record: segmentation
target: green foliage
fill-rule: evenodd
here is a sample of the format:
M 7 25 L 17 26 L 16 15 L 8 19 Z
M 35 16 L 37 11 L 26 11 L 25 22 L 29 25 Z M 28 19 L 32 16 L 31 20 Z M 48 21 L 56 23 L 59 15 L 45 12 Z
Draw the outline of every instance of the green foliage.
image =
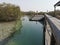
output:
M 12 21 L 17 19 L 17 18 L 20 14 L 20 10 L 19 6 L 17 6 L 10 4 L 2 3 L 4 4 L 0 4 L 0 21 Z
M 34 15 L 36 13 L 32 11 L 27 11 L 29 12 L 22 12 L 22 14 L 27 15 Z
M 51 11 L 47 13 L 48 15 L 55 16 L 54 13 L 54 11 Z
M 44 12 L 39 12 L 38 15 L 44 15 L 46 13 Z
M 39 12 L 30 11 L 26 12 L 21 12 L 25 15 L 30 15 L 28 16 L 37 15 L 44 15 L 46 13 L 44 12 Z
M 52 16 L 53 16 L 57 17 L 55 16 L 60 15 L 60 10 L 55 10 L 57 11 L 51 11 L 46 14 L 48 14 Z

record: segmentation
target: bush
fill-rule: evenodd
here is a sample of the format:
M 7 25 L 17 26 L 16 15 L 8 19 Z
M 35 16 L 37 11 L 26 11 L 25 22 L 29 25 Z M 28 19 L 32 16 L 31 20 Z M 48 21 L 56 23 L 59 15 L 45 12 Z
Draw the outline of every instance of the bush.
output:
M 20 15 L 20 10 L 19 6 L 17 6 L 10 4 L 2 3 L 4 4 L 0 4 L 0 21 L 12 21 L 17 19 L 18 15 Z

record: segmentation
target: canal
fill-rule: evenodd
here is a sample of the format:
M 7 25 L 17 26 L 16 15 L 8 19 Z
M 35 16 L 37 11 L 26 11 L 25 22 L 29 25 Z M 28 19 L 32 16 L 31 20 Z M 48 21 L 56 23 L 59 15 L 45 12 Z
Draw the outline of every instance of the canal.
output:
M 22 22 L 22 28 L 14 34 L 14 36 L 10 39 L 6 45 L 43 45 L 43 27 L 42 23 L 39 22 L 29 21 L 29 18 L 26 16 L 25 16 L 21 18 Z

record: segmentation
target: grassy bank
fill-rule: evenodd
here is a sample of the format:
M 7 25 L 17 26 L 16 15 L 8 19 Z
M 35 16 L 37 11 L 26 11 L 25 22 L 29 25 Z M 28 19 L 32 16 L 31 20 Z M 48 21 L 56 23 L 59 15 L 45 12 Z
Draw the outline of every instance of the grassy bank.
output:
M 22 26 L 22 24 L 21 19 L 17 19 L 19 20 L 16 20 L 15 30 L 18 31 Z
M 21 30 L 22 23 L 20 19 L 15 21 L 10 22 L 6 22 L 0 23 L 0 45 L 5 45 L 10 39 L 14 34 L 15 32 L 19 31 L 20 28 Z
M 0 25 L 0 41 L 1 41 L 10 36 L 14 34 L 13 33 L 17 31 L 21 28 L 22 24 L 21 20 L 19 19 L 15 20 L 17 21 L 5 22 L 1 22 Z

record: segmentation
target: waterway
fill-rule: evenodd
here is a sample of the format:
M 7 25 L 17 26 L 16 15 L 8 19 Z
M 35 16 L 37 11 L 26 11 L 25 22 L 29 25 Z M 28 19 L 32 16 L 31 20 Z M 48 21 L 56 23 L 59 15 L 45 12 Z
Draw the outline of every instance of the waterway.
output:
M 25 16 L 21 18 L 22 22 L 22 28 L 18 30 L 20 31 L 17 31 L 14 35 L 8 42 L 6 45 L 43 45 L 43 24 L 39 22 L 31 21 L 30 22 L 28 16 Z

